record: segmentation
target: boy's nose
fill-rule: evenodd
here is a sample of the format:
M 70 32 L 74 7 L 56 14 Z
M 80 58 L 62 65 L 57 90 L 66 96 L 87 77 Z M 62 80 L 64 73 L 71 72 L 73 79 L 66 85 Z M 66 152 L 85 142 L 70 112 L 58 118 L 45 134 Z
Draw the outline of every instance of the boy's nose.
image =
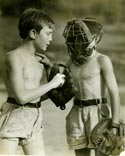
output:
M 52 41 L 52 34 L 49 38 L 49 41 Z

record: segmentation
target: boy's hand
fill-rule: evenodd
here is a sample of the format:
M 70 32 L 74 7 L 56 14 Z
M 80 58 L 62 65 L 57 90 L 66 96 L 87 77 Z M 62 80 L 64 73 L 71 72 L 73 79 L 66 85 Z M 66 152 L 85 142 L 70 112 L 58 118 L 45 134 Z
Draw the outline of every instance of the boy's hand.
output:
M 55 75 L 51 81 L 51 83 L 55 84 L 54 85 L 54 88 L 61 87 L 62 87 L 65 81 L 65 76 L 66 75 L 62 74 L 59 73 Z
M 47 66 L 51 67 L 52 65 L 51 61 L 49 60 L 45 54 L 37 53 L 36 52 L 36 56 L 38 60 L 38 61 L 46 66 Z

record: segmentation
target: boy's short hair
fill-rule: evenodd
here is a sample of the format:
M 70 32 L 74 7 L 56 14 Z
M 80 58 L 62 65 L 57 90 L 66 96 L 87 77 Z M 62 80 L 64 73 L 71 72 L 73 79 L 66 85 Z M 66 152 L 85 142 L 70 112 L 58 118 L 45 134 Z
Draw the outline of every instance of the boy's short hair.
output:
M 54 28 L 54 24 L 55 24 L 53 20 L 50 18 L 48 14 L 41 10 L 33 8 L 28 8 L 30 9 L 26 9 L 22 14 L 20 17 L 18 25 L 19 33 L 21 37 L 21 38 L 25 39 L 28 35 L 29 31 L 32 29 L 34 29 L 39 33 L 41 29 L 42 29 L 44 25 L 46 25 L 50 27 L 52 29 Z

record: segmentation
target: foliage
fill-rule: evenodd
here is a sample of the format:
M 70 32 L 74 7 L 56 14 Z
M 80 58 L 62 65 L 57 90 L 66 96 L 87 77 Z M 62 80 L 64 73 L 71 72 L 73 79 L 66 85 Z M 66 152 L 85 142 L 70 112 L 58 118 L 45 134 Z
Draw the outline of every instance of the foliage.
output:
M 104 21 L 108 22 L 109 23 L 113 23 L 119 21 L 125 21 L 124 13 L 125 5 L 125 1 L 123 0 L 100 0 L 102 1 L 96 0 L 53 0 L 13 0 L 13 4 L 10 0 L 0 0 L 0 8 L 2 12 L 3 15 L 7 15 L 17 16 L 25 9 L 29 7 L 34 7 L 43 9 L 49 13 L 54 13 L 60 15 L 66 16 L 70 14 L 72 14 L 72 16 L 76 16 L 78 17 L 82 15 L 87 16 L 98 16 L 103 17 Z
M 0 0 L 0 9 L 2 10 L 2 14 L 4 15 L 11 16 L 9 15 L 13 16 L 17 16 L 20 15 L 21 12 L 25 9 L 29 7 L 33 7 L 41 9 L 50 10 L 48 9 L 53 8 L 55 11 L 56 7 L 54 7 L 56 3 L 55 3 L 54 4 L 52 0 L 46 1 L 48 0 L 34 0 L 36 1 L 32 0 L 13 0 L 13 4 L 10 0 Z M 56 0 L 55 0 L 55 2 L 58 1 Z

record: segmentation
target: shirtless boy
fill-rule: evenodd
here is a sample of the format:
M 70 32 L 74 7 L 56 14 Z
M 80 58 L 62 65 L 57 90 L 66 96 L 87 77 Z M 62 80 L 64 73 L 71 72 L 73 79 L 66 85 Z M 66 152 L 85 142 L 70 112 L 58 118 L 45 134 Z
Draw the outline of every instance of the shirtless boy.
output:
M 44 155 L 44 148 L 42 136 L 42 114 L 40 106 L 41 106 L 40 97 L 45 94 L 52 89 L 58 87 L 64 83 L 64 74 L 57 74 L 50 82 L 45 84 L 41 84 L 41 81 L 43 74 L 44 67 L 42 63 L 48 62 L 47 66 L 50 62 L 44 54 L 39 54 L 43 57 L 36 56 L 36 52 L 46 51 L 47 47 L 52 39 L 52 32 L 54 27 L 54 23 L 52 19 L 44 12 L 40 10 L 30 8 L 24 11 L 21 16 L 19 22 L 18 26 L 20 35 L 23 40 L 21 45 L 18 48 L 7 53 L 5 61 L 3 67 L 3 76 L 7 90 L 8 96 L 7 102 L 3 104 L 2 111 L 0 117 L 0 154 L 15 154 L 17 149 L 18 145 L 21 145 L 25 154 L 30 155 Z
M 71 110 L 67 116 L 66 121 L 67 140 L 68 142 L 69 148 L 74 150 L 76 156 L 90 156 L 91 149 L 94 149 L 94 146 L 90 140 L 90 135 L 92 130 L 97 123 L 103 118 L 109 118 L 112 114 L 112 123 L 113 131 L 116 135 L 117 131 L 117 126 L 119 122 L 119 109 L 120 105 L 118 88 L 111 61 L 108 56 L 100 53 L 96 50 L 96 45 L 100 40 L 102 36 L 102 25 L 94 19 L 89 19 L 73 19 L 68 22 L 64 30 L 63 36 L 64 36 L 68 50 L 70 58 L 67 64 L 71 71 L 73 76 L 75 85 L 78 91 L 77 92 L 74 99 L 74 104 Z M 106 89 L 108 90 L 110 98 L 111 104 L 111 115 L 108 107 L 106 95 Z M 96 156 L 103 156 L 99 153 L 96 153 Z

